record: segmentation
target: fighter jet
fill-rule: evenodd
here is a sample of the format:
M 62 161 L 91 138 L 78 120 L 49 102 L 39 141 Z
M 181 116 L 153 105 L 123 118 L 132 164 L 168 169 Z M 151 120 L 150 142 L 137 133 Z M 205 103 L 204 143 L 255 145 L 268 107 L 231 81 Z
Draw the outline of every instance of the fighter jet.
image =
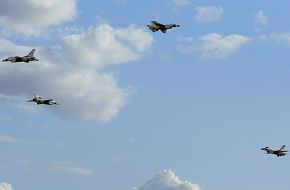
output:
M 9 61 L 12 63 L 19 62 L 24 62 L 29 63 L 29 61 L 40 61 L 34 57 L 34 53 L 36 49 L 32 49 L 30 53 L 27 55 L 22 57 L 16 56 L 9 57 L 3 60 L 2 61 L 2 62 Z
M 147 25 L 152 32 L 156 32 L 156 31 L 160 30 L 164 33 L 166 33 L 167 29 L 170 29 L 174 27 L 180 27 L 180 25 L 174 24 L 168 24 L 164 25 L 160 23 L 159 23 L 156 21 L 151 21 L 151 25 Z
M 35 102 L 39 105 L 40 104 L 51 105 L 55 105 L 53 104 L 58 105 L 60 104 L 55 100 L 53 99 L 45 99 L 39 96 L 39 94 L 34 90 L 33 89 L 34 97 L 34 98 L 30 100 L 26 101 L 29 102 Z
M 286 145 L 283 145 L 280 149 L 276 150 L 272 150 L 271 148 L 267 147 L 266 147 L 260 149 L 266 151 L 266 154 L 273 154 L 277 156 L 277 157 L 284 156 L 287 154 L 285 153 L 289 151 L 285 150 Z

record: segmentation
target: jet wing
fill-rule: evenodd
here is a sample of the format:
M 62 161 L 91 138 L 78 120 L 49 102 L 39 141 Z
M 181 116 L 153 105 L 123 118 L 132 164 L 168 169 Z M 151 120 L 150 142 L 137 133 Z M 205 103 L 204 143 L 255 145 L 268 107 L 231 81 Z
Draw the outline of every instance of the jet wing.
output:
M 165 28 L 170 29 L 176 25 L 174 24 L 169 24 L 165 25 Z
M 165 25 L 166 30 L 167 29 L 170 29 L 174 27 L 180 27 L 180 25 L 174 24 L 169 24 Z

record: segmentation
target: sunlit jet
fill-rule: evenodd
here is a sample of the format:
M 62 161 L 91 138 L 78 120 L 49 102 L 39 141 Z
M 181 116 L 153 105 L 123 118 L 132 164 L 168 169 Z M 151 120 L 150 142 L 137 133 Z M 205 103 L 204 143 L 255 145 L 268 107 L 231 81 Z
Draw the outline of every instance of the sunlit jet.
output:
M 156 21 L 151 21 L 151 25 L 147 25 L 152 32 L 156 32 L 156 31 L 160 30 L 164 33 L 166 33 L 168 29 L 170 29 L 174 27 L 180 27 L 180 25 L 174 24 L 167 24 L 165 25 L 160 23 Z
M 287 154 L 285 153 L 289 151 L 285 150 L 286 145 L 283 145 L 280 149 L 276 150 L 272 150 L 271 148 L 267 147 L 262 148 L 260 149 L 266 151 L 267 154 L 273 154 L 277 156 L 277 157 L 284 156 Z
M 53 99 L 45 99 L 39 96 L 39 94 L 34 90 L 33 89 L 34 97 L 34 98 L 30 100 L 26 101 L 29 102 L 35 102 L 39 105 L 40 104 L 51 105 L 55 105 L 53 104 L 58 105 L 60 104 L 55 100 Z
M 22 57 L 18 56 L 14 56 L 6 58 L 7 59 L 2 60 L 2 62 L 9 61 L 12 63 L 19 62 L 24 62 L 29 63 L 29 61 L 40 61 L 34 57 L 34 53 L 36 49 L 32 49 L 30 53 L 27 55 Z

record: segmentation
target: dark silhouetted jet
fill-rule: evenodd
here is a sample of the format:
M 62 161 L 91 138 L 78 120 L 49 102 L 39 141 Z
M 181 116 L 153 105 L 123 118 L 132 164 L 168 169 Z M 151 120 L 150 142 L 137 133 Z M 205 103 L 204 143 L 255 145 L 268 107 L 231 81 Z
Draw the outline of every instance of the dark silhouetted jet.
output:
M 276 150 L 272 150 L 271 148 L 267 147 L 262 148 L 260 149 L 266 151 L 267 154 L 273 154 L 277 156 L 277 157 L 284 156 L 287 154 L 285 153 L 289 151 L 285 150 L 286 145 L 283 145 L 280 149 Z
M 2 61 L 2 62 L 6 61 L 10 61 L 11 63 L 20 62 L 24 62 L 28 63 L 30 61 L 40 61 L 34 57 L 34 55 L 35 49 L 32 49 L 30 53 L 27 55 L 22 57 L 16 56 L 9 57 L 3 60 Z
M 40 104 L 51 105 L 55 105 L 53 104 L 58 105 L 60 104 L 55 100 L 53 99 L 45 99 L 39 96 L 39 94 L 34 90 L 33 89 L 34 97 L 34 98 L 30 100 L 26 101 L 29 102 L 35 102 L 39 105 Z
M 180 25 L 174 24 L 168 24 L 164 25 L 160 23 L 159 23 L 156 21 L 151 21 L 151 25 L 147 25 L 152 32 L 156 32 L 156 31 L 160 30 L 164 33 L 166 33 L 167 30 L 172 28 L 175 27 L 180 27 Z

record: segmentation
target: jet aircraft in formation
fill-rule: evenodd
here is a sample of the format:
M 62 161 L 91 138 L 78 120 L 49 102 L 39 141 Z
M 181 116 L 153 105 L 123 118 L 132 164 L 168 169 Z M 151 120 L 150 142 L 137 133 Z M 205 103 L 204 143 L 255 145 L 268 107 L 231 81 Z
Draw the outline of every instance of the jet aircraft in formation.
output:
M 33 89 L 34 97 L 34 98 L 30 100 L 26 101 L 29 102 L 36 102 L 39 106 L 39 104 L 52 105 L 59 105 L 59 104 L 56 100 L 52 99 L 45 99 L 39 96 L 39 94 L 34 90 Z
M 266 154 L 273 154 L 277 156 L 277 157 L 284 156 L 287 154 L 285 153 L 289 151 L 285 150 L 286 145 L 283 145 L 280 149 L 276 150 L 272 150 L 271 148 L 267 147 L 266 147 L 260 149 L 266 151 Z
M 22 57 L 18 56 L 14 56 L 6 58 L 7 59 L 2 60 L 2 62 L 9 61 L 12 63 L 19 62 L 24 62 L 29 63 L 31 61 L 40 61 L 34 57 L 34 54 L 36 49 L 32 49 L 30 53 L 27 55 Z M 39 94 L 34 90 L 33 89 L 34 94 L 34 98 L 30 100 L 26 101 L 29 102 L 36 102 L 39 106 L 39 104 L 52 105 L 59 105 L 59 104 L 56 100 L 52 99 L 45 99 L 39 96 Z
M 15 56 L 9 57 L 3 60 L 2 61 L 2 62 L 9 61 L 12 63 L 19 62 L 24 62 L 29 63 L 31 61 L 40 61 L 34 57 L 34 53 L 36 49 L 32 49 L 30 53 L 28 55 L 20 57 L 21 56 Z
M 160 30 L 164 33 L 166 33 L 168 29 L 170 29 L 174 27 L 180 27 L 180 25 L 174 24 L 165 24 L 165 25 L 160 23 L 156 21 L 151 21 L 151 25 L 147 25 L 152 32 L 156 32 L 156 31 Z
M 2 62 L 9 61 L 12 63 L 19 62 L 25 62 L 27 63 L 31 61 L 40 61 L 34 57 L 34 54 L 36 49 L 32 49 L 30 53 L 27 55 L 22 57 L 18 56 L 14 56 L 6 58 L 7 59 L 2 60 Z M 151 21 L 151 25 L 147 25 L 149 29 L 153 32 L 159 31 L 159 30 L 164 33 L 166 33 L 168 29 L 172 29 L 174 27 L 180 27 L 180 25 L 176 24 L 162 24 L 156 21 Z M 34 102 L 38 104 L 53 105 L 59 105 L 59 104 L 56 100 L 52 99 L 45 99 L 39 96 L 39 94 L 34 90 L 33 89 L 34 97 L 34 98 L 26 102 Z M 266 154 L 272 154 L 278 156 L 276 157 L 285 156 L 288 151 L 286 150 L 285 149 L 286 145 L 283 145 L 280 149 L 276 150 L 274 150 L 268 147 L 261 148 L 261 150 L 266 151 Z

